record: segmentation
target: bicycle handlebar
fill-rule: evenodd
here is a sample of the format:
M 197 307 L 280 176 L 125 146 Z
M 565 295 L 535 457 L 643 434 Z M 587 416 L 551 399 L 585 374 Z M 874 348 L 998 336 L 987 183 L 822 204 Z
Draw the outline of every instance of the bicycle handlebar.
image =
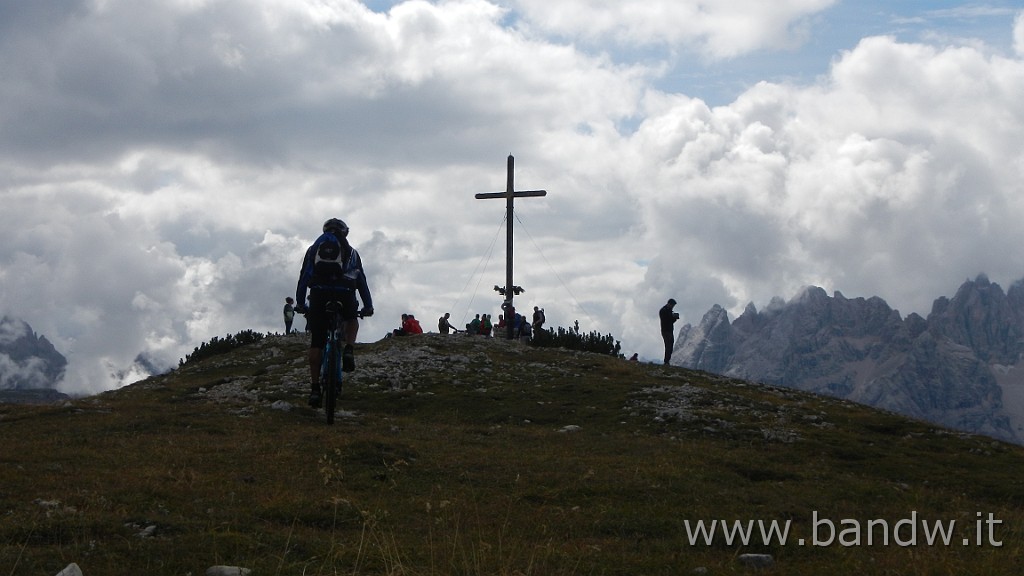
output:
M 336 300 L 331 300 L 325 303 L 325 311 L 330 312 L 340 312 L 342 307 L 341 303 Z M 355 316 L 358 318 L 365 318 L 373 315 L 373 309 L 364 308 L 357 311 Z M 308 312 L 308 308 L 304 307 L 303 308 Z

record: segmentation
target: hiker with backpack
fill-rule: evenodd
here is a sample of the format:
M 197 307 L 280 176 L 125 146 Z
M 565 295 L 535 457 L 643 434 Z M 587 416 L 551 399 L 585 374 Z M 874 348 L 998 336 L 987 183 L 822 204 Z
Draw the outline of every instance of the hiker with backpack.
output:
M 535 305 L 532 320 L 532 328 L 534 333 L 539 332 L 542 328 L 546 320 L 544 310 Z
M 439 333 L 446 335 L 450 333 L 450 331 L 454 333 L 458 333 L 460 331 L 454 327 L 450 322 L 450 313 L 446 312 L 443 316 L 438 319 L 438 329 Z
M 323 350 L 326 343 L 327 319 L 326 305 L 328 301 L 336 300 L 342 304 L 341 316 L 345 323 L 345 346 L 342 356 L 342 371 L 351 372 L 355 368 L 353 348 L 359 328 L 358 316 L 368 317 L 373 315 L 373 305 L 361 259 L 355 248 L 350 245 L 347 238 L 349 229 L 343 221 L 332 217 L 323 224 L 322 235 L 306 250 L 296 290 L 296 302 L 307 302 L 307 290 L 309 294 L 308 307 L 304 305 L 295 307 L 298 312 L 305 313 L 311 335 L 309 362 L 311 383 L 310 406 L 318 408 L 321 402 L 320 373 Z M 363 305 L 360 311 L 356 295 Z

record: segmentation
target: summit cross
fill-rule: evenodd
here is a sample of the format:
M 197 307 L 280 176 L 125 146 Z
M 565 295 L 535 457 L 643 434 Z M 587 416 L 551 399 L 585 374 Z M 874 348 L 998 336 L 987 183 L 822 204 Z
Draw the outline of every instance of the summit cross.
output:
M 475 195 L 475 199 L 506 199 L 506 279 L 504 288 L 495 287 L 496 291 L 505 296 L 505 300 L 502 307 L 506 314 L 506 322 L 508 329 L 508 338 L 513 339 L 513 318 L 508 318 L 509 311 L 513 310 L 513 296 L 525 290 L 513 284 L 513 223 L 514 199 L 525 197 L 541 197 L 547 194 L 546 190 L 514 191 L 514 157 L 510 154 L 507 160 L 507 184 L 505 192 L 487 193 L 479 193 Z

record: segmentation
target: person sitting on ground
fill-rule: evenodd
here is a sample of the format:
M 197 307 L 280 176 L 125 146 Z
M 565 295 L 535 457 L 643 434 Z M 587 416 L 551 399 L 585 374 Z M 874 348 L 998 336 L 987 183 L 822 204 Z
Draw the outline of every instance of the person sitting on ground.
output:
M 423 332 L 422 328 L 418 320 L 411 314 L 407 314 L 403 323 L 403 329 L 406 335 L 411 335 L 422 334 Z
M 484 314 L 482 317 L 480 327 L 480 334 L 486 337 L 491 337 L 492 326 L 491 317 L 489 314 Z
M 467 331 L 469 335 L 477 335 L 480 333 L 480 329 L 481 321 L 480 314 L 476 314 L 475 318 L 467 325 Z
M 405 331 L 407 323 L 408 315 L 404 313 L 401 316 L 400 327 L 393 330 L 392 332 L 392 336 L 403 336 L 407 335 L 406 331 Z

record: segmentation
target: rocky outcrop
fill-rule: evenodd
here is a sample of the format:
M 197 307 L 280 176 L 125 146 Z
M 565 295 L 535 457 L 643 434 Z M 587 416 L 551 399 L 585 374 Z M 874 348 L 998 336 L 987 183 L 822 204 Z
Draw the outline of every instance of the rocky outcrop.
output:
M 63 376 L 67 361 L 45 337 L 36 335 L 26 322 L 5 316 L 0 321 L 0 390 L 53 389 Z
M 7 404 L 22 404 L 41 405 L 56 404 L 64 402 L 71 399 L 71 396 L 54 389 L 42 388 L 37 389 L 16 389 L 0 390 L 0 403 Z
M 761 312 L 751 304 L 731 323 L 725 310 L 715 305 L 697 326 L 685 325 L 681 329 L 673 355 L 673 364 L 769 384 L 785 386 L 844 398 L 955 428 L 1020 442 L 1014 410 L 1007 411 L 1002 401 L 1007 373 L 1024 383 L 1024 375 L 1010 374 L 1024 350 L 1024 282 L 1018 282 L 1006 293 L 984 275 L 963 284 L 953 298 L 937 298 L 927 320 L 914 313 L 904 318 L 879 297 L 848 299 L 837 291 L 831 298 L 822 288 L 808 287 L 787 303 L 776 298 Z

